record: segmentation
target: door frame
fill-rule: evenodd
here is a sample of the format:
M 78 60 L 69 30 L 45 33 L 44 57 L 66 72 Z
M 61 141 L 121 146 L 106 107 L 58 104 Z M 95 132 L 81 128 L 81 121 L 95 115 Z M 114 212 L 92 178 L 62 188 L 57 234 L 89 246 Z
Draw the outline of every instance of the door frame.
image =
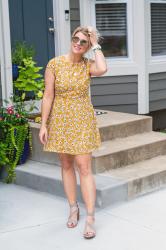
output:
M 70 44 L 71 29 L 70 28 L 70 11 L 69 0 L 60 0 L 62 1 L 57 0 L 53 0 L 53 9 L 54 27 L 55 31 L 54 34 L 54 40 L 55 52 L 55 56 L 57 56 L 68 52 Z M 65 18 L 65 10 L 68 10 L 69 12 L 69 17 L 67 21 Z

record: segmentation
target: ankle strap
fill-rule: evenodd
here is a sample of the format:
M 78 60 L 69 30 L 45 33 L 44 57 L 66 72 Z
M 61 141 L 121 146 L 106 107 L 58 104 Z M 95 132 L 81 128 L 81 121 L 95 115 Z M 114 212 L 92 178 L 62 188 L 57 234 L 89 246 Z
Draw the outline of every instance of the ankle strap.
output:
M 76 201 L 75 203 L 71 204 L 68 205 L 71 207 L 71 208 L 77 206 L 78 206 L 78 202 Z
M 94 216 L 95 215 L 95 211 L 91 212 L 87 212 L 87 216 Z

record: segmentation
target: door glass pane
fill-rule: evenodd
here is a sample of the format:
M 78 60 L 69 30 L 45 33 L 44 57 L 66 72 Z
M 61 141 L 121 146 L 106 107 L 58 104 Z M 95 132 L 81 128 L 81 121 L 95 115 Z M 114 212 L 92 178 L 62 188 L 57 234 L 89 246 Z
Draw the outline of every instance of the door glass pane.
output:
M 96 2 L 95 6 L 96 18 L 96 27 L 99 31 L 103 38 L 104 38 L 102 42 L 102 48 L 103 52 L 106 57 L 126 57 L 128 56 L 127 45 L 127 8 L 126 3 L 109 3 L 97 4 Z

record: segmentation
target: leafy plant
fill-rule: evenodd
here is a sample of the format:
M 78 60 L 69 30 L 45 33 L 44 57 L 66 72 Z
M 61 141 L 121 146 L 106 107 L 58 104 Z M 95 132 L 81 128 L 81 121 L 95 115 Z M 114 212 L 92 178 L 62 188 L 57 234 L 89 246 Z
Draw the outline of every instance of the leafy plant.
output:
M 3 105 L 0 109 L 0 147 L 1 149 L 4 145 L 4 151 L 0 157 L 1 160 L 0 163 L 1 166 L 6 164 L 7 168 L 7 174 L 8 174 L 5 180 L 7 184 L 8 183 L 12 182 L 15 178 L 16 177 L 15 172 L 15 168 L 18 163 L 24 149 L 24 145 L 26 140 L 30 141 L 29 142 L 30 149 L 32 152 L 32 136 L 30 128 L 28 121 L 28 113 L 25 109 L 24 103 L 22 101 L 14 103 L 13 101 L 13 97 L 10 98 L 11 103 L 9 106 L 9 101 L 4 101 L 8 104 L 5 108 Z
M 35 54 L 35 51 L 34 46 L 30 46 L 24 41 L 16 41 L 14 47 L 12 49 L 12 63 L 15 64 L 22 66 L 24 65 L 23 59 L 25 59 L 31 57 L 33 58 Z
M 39 71 L 44 67 L 38 67 L 35 65 L 36 63 L 37 62 L 33 61 L 32 57 L 28 57 L 30 58 L 24 58 L 23 60 L 24 66 L 19 66 L 19 77 L 14 82 L 14 91 L 16 96 L 16 89 L 17 89 L 22 92 L 20 93 L 27 95 L 25 94 L 33 90 L 35 97 L 35 99 L 41 99 L 43 95 L 44 85 L 44 80 L 42 74 L 39 73 Z
M 3 166 L 9 163 L 9 160 L 7 156 L 8 147 L 7 143 L 5 143 L 1 142 L 0 145 L 0 166 Z

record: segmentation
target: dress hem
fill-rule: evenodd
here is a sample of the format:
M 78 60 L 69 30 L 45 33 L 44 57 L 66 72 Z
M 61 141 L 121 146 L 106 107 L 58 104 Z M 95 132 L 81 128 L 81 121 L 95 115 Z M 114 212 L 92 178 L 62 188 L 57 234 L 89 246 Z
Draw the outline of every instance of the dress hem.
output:
M 43 149 L 43 151 L 48 152 L 53 152 L 57 153 L 55 152 L 60 153 L 66 153 L 74 155 L 81 154 L 86 154 L 91 152 L 95 150 L 96 149 L 97 149 L 102 145 L 100 145 L 96 147 L 91 149 L 91 151 L 85 152 L 80 152 L 74 153 L 70 151 L 64 151 L 66 152 L 54 149 Z

